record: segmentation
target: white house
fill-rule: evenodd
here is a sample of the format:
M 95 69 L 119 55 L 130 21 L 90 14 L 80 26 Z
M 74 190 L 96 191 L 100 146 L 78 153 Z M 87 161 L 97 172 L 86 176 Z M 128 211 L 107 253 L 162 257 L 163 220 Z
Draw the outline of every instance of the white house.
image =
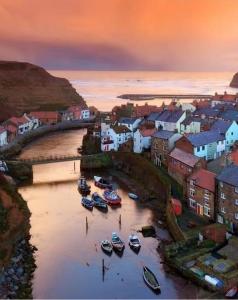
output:
M 133 151 L 136 153 L 141 153 L 144 151 L 142 150 L 149 149 L 151 145 L 151 143 L 152 135 L 154 134 L 156 130 L 155 128 L 151 129 L 147 129 L 145 128 L 143 129 L 138 129 L 134 132 L 134 136 L 133 143 L 134 141 L 133 147 Z
M 9 125 L 9 123 L 15 125 L 13 126 L 17 127 L 17 133 L 19 134 L 23 134 L 38 127 L 39 125 L 39 121 L 38 119 L 33 117 L 29 117 L 25 114 L 21 117 L 12 117 L 6 121 Z
M 196 110 L 196 106 L 194 104 L 190 103 L 183 103 L 177 102 L 176 105 L 177 107 L 182 109 L 183 111 L 187 111 L 194 112 Z
M 211 130 L 214 130 L 218 132 L 224 136 L 226 141 L 226 146 L 225 144 L 226 151 L 229 151 L 231 146 L 238 140 L 238 126 L 236 122 L 234 121 L 230 121 L 218 120 L 212 125 Z
M 201 131 L 201 120 L 200 122 L 198 118 L 190 117 L 188 117 L 181 123 L 180 128 L 180 132 L 181 134 L 190 133 L 197 133 Z
M 6 145 L 7 143 L 7 131 L 4 127 L 0 126 L 0 147 Z
M 120 126 L 125 126 L 132 131 L 133 131 L 138 128 L 139 125 L 142 119 L 143 118 L 132 117 L 134 118 L 128 118 L 124 117 L 119 119 L 118 124 Z
M 90 110 L 88 109 L 83 109 L 81 112 L 81 119 L 89 119 L 90 117 Z
M 101 137 L 101 149 L 103 152 L 108 151 L 118 151 L 120 145 L 126 143 L 129 139 L 133 137 L 133 132 L 125 126 L 121 126 L 115 125 L 107 129 L 105 133 Z
M 169 131 L 176 131 L 180 133 L 180 126 L 181 122 L 183 122 L 186 117 L 186 112 L 179 109 L 180 110 L 172 110 L 174 111 L 165 110 L 159 114 L 155 121 L 155 125 L 157 129 L 161 129 Z

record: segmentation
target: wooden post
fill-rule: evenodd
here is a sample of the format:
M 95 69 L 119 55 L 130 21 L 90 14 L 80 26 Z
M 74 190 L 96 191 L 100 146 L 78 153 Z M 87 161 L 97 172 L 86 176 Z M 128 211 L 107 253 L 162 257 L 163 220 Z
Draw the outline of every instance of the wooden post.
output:
M 121 225 L 121 215 L 120 213 L 119 220 L 119 225 Z
M 74 163 L 74 174 L 75 172 L 75 168 L 76 170 L 75 164 L 75 160 Z
M 102 259 L 102 278 L 104 282 L 105 271 L 105 268 L 104 259 Z
M 88 231 L 88 220 L 86 215 L 86 235 Z

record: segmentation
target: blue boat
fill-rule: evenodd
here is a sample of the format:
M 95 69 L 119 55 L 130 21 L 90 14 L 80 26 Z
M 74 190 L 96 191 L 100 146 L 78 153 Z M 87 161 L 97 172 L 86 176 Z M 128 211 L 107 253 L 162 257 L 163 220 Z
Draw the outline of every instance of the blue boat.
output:
M 94 206 L 99 209 L 107 210 L 108 208 L 108 207 L 104 200 L 99 194 L 95 192 L 95 193 L 92 194 L 92 199 L 94 203 Z
M 84 197 L 83 196 L 81 202 L 84 207 L 91 210 L 93 209 L 94 203 L 91 199 Z

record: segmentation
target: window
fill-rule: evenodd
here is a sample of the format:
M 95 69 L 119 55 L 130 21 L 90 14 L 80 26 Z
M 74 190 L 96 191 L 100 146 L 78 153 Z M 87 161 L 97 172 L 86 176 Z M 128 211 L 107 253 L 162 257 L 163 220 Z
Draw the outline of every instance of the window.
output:
M 225 194 L 221 192 L 220 196 L 222 199 L 226 199 L 226 198 Z
M 226 212 L 225 207 L 221 207 L 221 212 L 225 214 Z
M 202 146 L 202 150 L 205 150 L 205 146 Z
M 194 180 L 190 180 L 190 185 L 193 186 L 194 186 Z
M 195 194 L 195 190 L 194 189 L 190 189 L 190 196 L 194 196 Z
M 223 217 L 219 215 L 218 214 L 217 219 L 218 223 L 223 224 Z
M 200 152 L 200 147 L 197 147 L 197 152 Z
M 204 212 L 203 210 L 204 215 L 205 215 L 209 217 L 210 217 L 210 208 L 206 206 L 204 206 Z
M 233 135 L 233 132 L 231 132 L 231 135 Z
M 189 199 L 190 203 L 190 207 L 195 208 L 196 208 L 196 201 L 192 199 Z
M 222 181 L 219 183 L 220 187 L 223 187 L 223 182 Z
M 236 220 L 238 220 L 238 213 L 234 213 L 236 214 L 234 215 Z
M 238 207 L 238 199 L 235 200 L 235 205 L 237 205 Z
M 238 193 L 238 187 L 235 187 L 235 193 Z

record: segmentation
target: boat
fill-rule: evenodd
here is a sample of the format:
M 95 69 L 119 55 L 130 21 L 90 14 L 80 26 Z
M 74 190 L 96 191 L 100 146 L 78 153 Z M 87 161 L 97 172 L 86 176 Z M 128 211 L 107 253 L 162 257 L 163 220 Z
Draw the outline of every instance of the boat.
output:
M 118 233 L 113 232 L 112 235 L 112 246 L 115 251 L 121 252 L 123 251 L 125 246 L 124 243 L 117 234 Z
M 103 251 L 109 254 L 111 254 L 113 250 L 113 248 L 111 242 L 107 240 L 103 240 L 101 243 L 101 247 Z
M 138 237 L 135 235 L 133 234 L 129 236 L 129 245 L 131 248 L 132 249 L 135 251 L 139 251 L 141 247 L 140 241 Z
M 94 176 L 94 182 L 95 186 L 96 186 L 103 189 L 112 189 L 112 185 L 109 181 L 102 177 L 96 176 Z
M 93 209 L 94 203 L 90 198 L 82 197 L 82 198 L 81 202 L 84 207 L 91 210 Z
M 225 297 L 228 298 L 234 298 L 236 295 L 238 291 L 238 289 L 236 286 L 231 288 L 226 292 Z
M 133 199 L 134 200 L 138 200 L 139 197 L 137 197 L 139 196 L 133 193 L 128 193 L 129 198 Z
M 119 205 L 121 204 L 121 200 L 120 196 L 115 192 L 117 191 L 106 189 L 103 194 L 104 200 L 105 200 L 107 204 L 112 205 Z
M 92 199 L 94 203 L 94 206 L 97 208 L 107 210 L 108 208 L 107 203 L 105 203 L 104 199 L 96 192 L 92 194 Z
M 80 193 L 83 194 L 89 194 L 91 190 L 91 188 L 87 183 L 85 178 L 83 177 L 81 177 L 78 182 L 78 188 Z
M 153 290 L 159 292 L 160 290 L 160 286 L 156 277 L 154 274 L 148 267 L 144 266 L 143 269 L 143 278 L 146 284 Z

